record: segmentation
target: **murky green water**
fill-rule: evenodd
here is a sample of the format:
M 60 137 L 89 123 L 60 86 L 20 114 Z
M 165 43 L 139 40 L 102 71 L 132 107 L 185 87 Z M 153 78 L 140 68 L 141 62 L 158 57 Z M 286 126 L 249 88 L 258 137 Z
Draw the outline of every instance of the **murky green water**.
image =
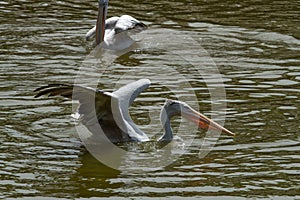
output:
M 234 138 L 222 135 L 213 150 L 203 159 L 198 158 L 199 144 L 205 133 L 199 130 L 196 135 L 185 135 L 196 138 L 184 154 L 170 165 L 150 172 L 139 173 L 134 171 L 134 166 L 127 163 L 127 170 L 119 171 L 111 169 L 97 161 L 88 153 L 75 133 L 74 123 L 70 116 L 71 104 L 58 98 L 50 99 L 44 98 L 34 99 L 33 90 L 39 86 L 55 82 L 73 83 L 78 75 L 82 75 L 81 67 L 92 49 L 84 40 L 85 33 L 95 22 L 97 1 L 84 2 L 78 1 L 38 1 L 0 2 L 0 68 L 1 72 L 0 95 L 0 198 L 38 198 L 46 197 L 57 198 L 99 198 L 122 199 L 126 198 L 139 199 L 155 197 L 178 199 L 185 197 L 211 199 L 225 198 L 230 199 L 248 198 L 293 199 L 300 198 L 300 144 L 299 129 L 300 58 L 299 1 L 245 1 L 241 2 L 205 1 L 118 1 L 110 0 L 109 15 L 130 14 L 149 25 L 149 29 L 139 36 L 144 38 L 139 49 L 117 58 L 100 76 L 99 85 L 106 90 L 116 88 L 128 81 L 143 77 L 150 78 L 153 84 L 149 90 L 145 91 L 131 111 L 134 118 L 150 136 L 160 131 L 159 121 L 151 121 L 153 115 L 158 113 L 165 98 L 174 98 L 178 95 L 184 97 L 189 104 L 199 107 L 203 113 L 214 116 L 226 112 L 225 126 L 237 134 Z M 211 99 L 211 91 L 222 86 L 221 82 L 212 76 L 202 77 L 191 63 L 173 52 L 178 50 L 192 56 L 197 46 L 206 50 L 218 68 L 226 90 L 226 95 L 215 101 Z M 173 73 L 179 73 L 194 89 L 175 87 L 182 82 Z M 165 39 L 174 37 L 179 39 L 163 50 Z M 95 68 L 89 72 L 84 72 L 87 77 L 98 77 L 97 71 L 104 70 Z M 228 105 L 219 110 L 211 108 L 222 103 Z M 198 102 L 189 97 L 190 91 L 197 96 Z M 195 41 L 194 46 L 188 41 Z M 168 92 L 174 85 L 172 93 Z

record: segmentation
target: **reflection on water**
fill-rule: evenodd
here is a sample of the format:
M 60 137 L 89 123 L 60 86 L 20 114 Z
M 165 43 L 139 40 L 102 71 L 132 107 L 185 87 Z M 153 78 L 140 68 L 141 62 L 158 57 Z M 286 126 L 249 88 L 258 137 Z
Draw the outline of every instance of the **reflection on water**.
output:
M 71 104 L 56 98 L 33 99 L 33 91 L 36 87 L 53 82 L 73 83 L 84 60 L 92 49 L 84 40 L 84 35 L 94 23 L 97 2 L 83 3 L 79 1 L 67 2 L 56 2 L 26 1 L 21 4 L 0 1 L 1 12 L 0 63 L 1 76 L 0 91 L 0 143 L 0 198 L 19 197 L 57 197 L 68 198 L 109 197 L 113 199 L 119 197 L 213 197 L 233 199 L 235 197 L 299 198 L 300 159 L 299 154 L 299 113 L 300 49 L 297 1 L 266 2 L 262 3 L 257 1 L 233 3 L 217 1 L 174 1 L 144 2 L 133 1 L 127 2 L 110 1 L 109 16 L 126 13 L 132 15 L 148 24 L 151 28 L 140 36 L 145 38 L 146 45 L 137 50 L 121 56 L 112 64 L 108 66 L 99 81 L 99 86 L 106 90 L 117 88 L 126 82 L 118 81 L 124 73 L 133 79 L 150 76 L 154 79 L 152 87 L 139 97 L 131 110 L 134 120 L 148 133 L 154 135 L 162 130 L 156 117 L 165 98 L 176 98 L 176 94 L 172 93 L 167 87 L 160 87 L 165 79 L 155 79 L 158 70 L 174 69 L 187 79 L 198 99 L 198 103 L 189 98 L 189 90 L 180 89 L 175 90 L 191 104 L 200 108 L 201 112 L 214 117 L 226 112 L 226 126 L 238 135 L 233 138 L 222 135 L 215 148 L 204 159 L 198 159 L 199 146 L 205 134 L 199 131 L 185 154 L 169 166 L 142 174 L 138 173 L 112 170 L 95 160 L 85 149 L 75 134 L 74 123 L 70 116 Z M 209 84 L 185 62 L 153 44 L 164 43 L 152 33 L 169 34 L 169 30 L 183 39 L 178 49 L 185 50 L 192 55 L 193 49 L 184 42 L 186 37 L 191 37 L 201 45 L 210 55 L 220 71 L 226 90 L 226 97 L 212 102 L 209 89 L 220 87 L 221 83 L 212 76 L 208 78 Z M 210 108 L 219 103 L 227 103 L 226 109 L 214 111 Z M 173 86 L 181 80 L 175 80 L 165 85 Z M 150 49 L 147 42 L 151 42 L 150 37 L 154 40 Z M 90 76 L 97 78 L 97 74 L 86 72 Z M 175 77 L 171 74 L 166 79 Z M 127 165 L 130 169 L 135 166 Z

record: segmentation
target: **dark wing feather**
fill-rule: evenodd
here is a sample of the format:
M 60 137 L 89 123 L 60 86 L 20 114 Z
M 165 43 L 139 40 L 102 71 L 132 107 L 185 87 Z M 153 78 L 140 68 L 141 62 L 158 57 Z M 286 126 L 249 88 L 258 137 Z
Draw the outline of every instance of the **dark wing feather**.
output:
M 146 25 L 138 20 L 128 15 L 122 15 L 117 22 L 114 29 L 116 34 L 126 31 L 132 30 L 136 30 L 133 32 L 139 32 L 143 30 L 147 29 L 147 25 Z
M 111 103 L 112 94 L 104 91 L 87 87 L 77 85 L 65 84 L 48 84 L 50 85 L 40 87 L 34 91 L 39 93 L 35 97 L 39 97 L 43 95 L 54 96 L 60 96 L 75 100 L 79 100 L 80 105 L 78 109 L 78 113 L 80 114 L 84 124 L 89 123 L 94 123 L 99 120 L 103 113 L 111 113 L 111 108 L 110 101 Z
M 48 84 L 50 85 L 40 87 L 33 91 L 35 92 L 39 92 L 36 96 L 35 94 L 35 98 L 40 97 L 40 96 L 48 94 L 48 96 L 62 96 L 67 98 L 71 98 L 72 96 L 72 89 L 70 89 L 70 85 L 64 84 Z
M 119 127 L 119 124 L 117 124 L 113 115 L 113 109 L 118 112 L 118 98 L 112 93 L 105 92 L 101 90 L 96 89 L 77 85 L 59 84 L 53 84 L 41 87 L 35 90 L 39 93 L 35 96 L 37 97 L 48 94 L 50 96 L 61 96 L 66 97 L 70 99 L 79 100 L 80 106 L 79 104 L 78 112 L 80 115 L 80 119 L 85 126 L 96 136 L 100 133 L 104 133 L 112 142 L 116 142 L 129 141 L 131 140 L 128 134 L 127 135 L 126 126 L 122 131 Z M 117 102 L 117 107 L 112 108 L 112 99 Z M 100 123 L 101 129 L 98 128 Z

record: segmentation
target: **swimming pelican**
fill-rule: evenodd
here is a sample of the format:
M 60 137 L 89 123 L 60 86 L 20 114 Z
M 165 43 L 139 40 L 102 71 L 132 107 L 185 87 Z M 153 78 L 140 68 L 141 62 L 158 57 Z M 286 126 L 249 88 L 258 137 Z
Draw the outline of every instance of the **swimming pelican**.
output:
M 135 41 L 127 34 L 131 33 L 134 34 L 142 31 L 148 28 L 146 25 L 138 20 L 128 15 L 123 15 L 119 17 L 113 17 L 106 19 L 108 3 L 108 0 L 99 0 L 99 4 L 97 22 L 95 26 L 87 32 L 86 36 L 86 40 L 89 41 L 93 40 L 95 37 L 96 45 L 97 45 L 103 42 L 103 47 L 108 49 L 117 50 L 121 50 L 130 47 Z
M 43 95 L 54 96 L 61 96 L 75 100 L 79 100 L 80 105 L 79 106 L 77 115 L 82 122 L 92 133 L 97 134 L 95 130 L 95 126 L 100 126 L 107 138 L 113 143 L 133 141 L 143 142 L 149 140 L 148 136 L 142 131 L 134 123 L 129 114 L 129 107 L 138 95 L 150 85 L 150 80 L 146 79 L 142 79 L 128 84 L 111 93 L 100 90 L 78 85 L 62 84 L 52 84 L 35 89 L 38 94 L 34 97 L 39 97 Z M 166 101 L 161 111 L 160 119 L 165 132 L 159 139 L 159 141 L 170 142 L 173 138 L 173 134 L 170 122 L 170 120 L 173 116 L 180 115 L 194 123 L 203 129 L 208 129 L 210 128 L 231 135 L 235 134 L 226 129 L 192 108 L 183 102 L 175 100 L 166 100 Z

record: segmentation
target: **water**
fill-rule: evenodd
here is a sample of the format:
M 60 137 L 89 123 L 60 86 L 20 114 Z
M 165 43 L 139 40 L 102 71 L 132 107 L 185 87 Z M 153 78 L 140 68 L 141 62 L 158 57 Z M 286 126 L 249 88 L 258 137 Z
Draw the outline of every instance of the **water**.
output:
M 155 119 L 165 98 L 181 97 L 194 107 L 199 107 L 202 112 L 221 121 L 226 110 L 226 119 L 225 126 L 237 134 L 234 138 L 222 135 L 213 150 L 204 158 L 199 159 L 199 145 L 206 133 L 198 131 L 195 136 L 188 133 L 183 137 L 195 137 L 193 143 L 187 147 L 187 151 L 171 165 L 147 172 L 147 167 L 142 168 L 144 173 L 133 172 L 134 166 L 127 163 L 127 172 L 110 169 L 92 157 L 75 134 L 74 123 L 70 116 L 71 104 L 58 98 L 45 98 L 35 99 L 33 90 L 39 86 L 54 82 L 73 83 L 92 48 L 84 40 L 85 33 L 93 25 L 96 13 L 96 2 L 25 1 L 16 3 L 1 1 L 0 48 L 1 83 L 0 100 L 0 142 L 0 198 L 20 198 L 27 199 L 47 197 L 51 198 L 91 198 L 122 199 L 126 198 L 139 199 L 155 197 L 163 197 L 171 199 L 187 197 L 201 199 L 238 199 L 249 198 L 294 199 L 300 198 L 299 115 L 300 69 L 299 2 L 295 1 L 266 2 L 256 1 L 235 3 L 219 1 L 187 1 L 183 2 L 167 1 L 133 1 L 119 2 L 110 1 L 109 16 L 125 13 L 134 16 L 149 25 L 149 29 L 139 36 L 144 38 L 141 48 L 116 59 L 101 76 L 99 86 L 106 90 L 117 88 L 128 81 L 143 77 L 151 78 L 153 85 L 140 96 L 131 111 L 134 119 L 151 136 L 161 131 L 159 121 Z M 211 56 L 221 75 L 227 95 L 215 100 L 211 97 L 211 90 L 223 86 L 214 76 L 202 77 L 189 62 L 184 60 L 173 51 L 178 50 L 192 56 L 199 44 Z M 171 87 L 184 81 L 175 78 L 179 73 L 194 89 Z M 169 38 L 168 33 L 171 37 L 186 39 L 169 45 L 165 42 L 164 37 Z M 92 72 L 103 69 L 95 67 L 89 72 L 85 72 L 88 77 L 97 78 L 98 74 Z M 195 42 L 195 47 L 188 42 L 192 38 Z M 193 98 L 194 90 L 198 100 Z M 226 107 L 217 107 L 226 104 Z M 125 73 L 127 79 L 123 79 Z

